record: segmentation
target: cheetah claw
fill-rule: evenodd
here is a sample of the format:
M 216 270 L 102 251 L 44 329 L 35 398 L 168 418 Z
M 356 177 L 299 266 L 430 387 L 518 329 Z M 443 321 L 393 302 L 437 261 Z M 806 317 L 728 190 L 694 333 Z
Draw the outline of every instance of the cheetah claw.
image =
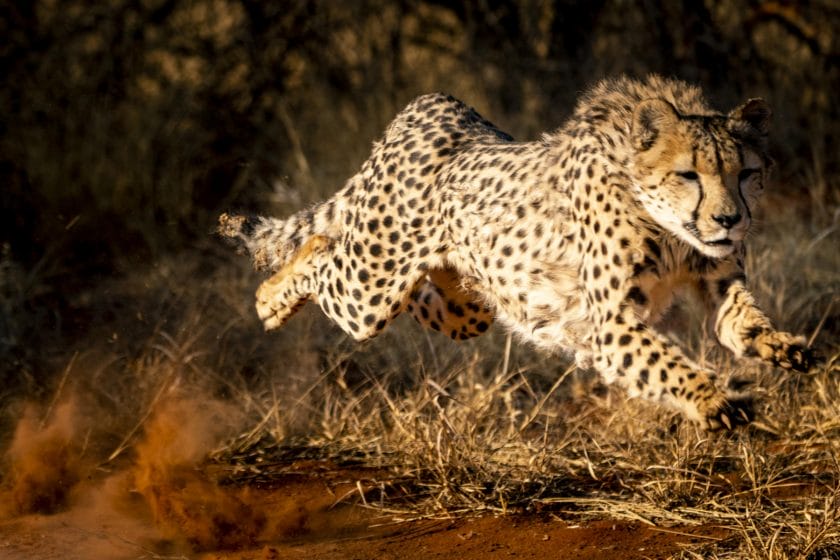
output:
M 797 345 L 792 345 L 787 350 L 787 356 L 790 369 L 804 373 L 811 373 L 822 364 L 823 361 L 819 353 L 812 349 L 805 346 Z
M 705 424 L 705 428 L 709 431 L 715 431 L 724 430 L 731 431 L 739 426 L 749 424 L 754 418 L 754 402 L 752 398 L 748 396 L 739 396 L 727 399 L 714 411 L 706 417 Z

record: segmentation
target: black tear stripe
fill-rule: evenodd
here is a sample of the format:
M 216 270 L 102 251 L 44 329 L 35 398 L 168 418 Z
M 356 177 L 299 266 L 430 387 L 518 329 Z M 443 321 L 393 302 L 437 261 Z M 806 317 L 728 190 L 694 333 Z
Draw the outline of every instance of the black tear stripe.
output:
M 717 173 L 719 177 L 723 178 L 723 164 L 722 159 L 720 153 L 720 147 L 718 142 L 714 134 L 709 133 L 709 135 L 711 142 L 714 147 L 714 152 L 716 163 Z
M 742 202 L 746 212 L 747 218 L 751 220 L 751 211 L 749 206 L 744 196 L 740 180 L 738 180 L 738 184 L 737 186 L 739 198 L 740 198 Z M 744 163 L 743 151 L 740 145 L 737 148 L 739 160 L 741 167 L 743 167 Z
M 699 217 L 699 208 L 702 203 L 704 199 L 704 190 L 699 175 L 698 176 L 697 183 L 699 191 L 699 198 L 697 204 L 692 212 L 692 224 L 696 224 Z M 697 167 L 697 151 L 693 149 L 692 154 L 692 166 L 695 170 Z
M 697 184 L 699 192 L 699 197 L 698 202 L 696 206 L 692 212 L 692 224 L 696 224 L 699 218 L 699 209 L 705 197 L 702 181 L 698 177 Z

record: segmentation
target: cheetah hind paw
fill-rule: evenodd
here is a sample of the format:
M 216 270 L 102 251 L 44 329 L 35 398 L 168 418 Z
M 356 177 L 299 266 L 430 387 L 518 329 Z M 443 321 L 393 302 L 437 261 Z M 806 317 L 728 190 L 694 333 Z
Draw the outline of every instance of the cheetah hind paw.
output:
M 715 409 L 706 416 L 702 426 L 707 430 L 712 431 L 726 430 L 730 431 L 739 426 L 749 424 L 754 418 L 754 398 L 748 395 L 729 396 Z

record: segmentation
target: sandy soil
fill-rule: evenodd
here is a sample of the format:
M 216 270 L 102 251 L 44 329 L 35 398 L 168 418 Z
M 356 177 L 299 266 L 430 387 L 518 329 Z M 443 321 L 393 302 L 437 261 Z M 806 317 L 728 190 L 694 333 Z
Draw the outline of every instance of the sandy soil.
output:
M 385 471 L 323 460 L 271 459 L 264 455 L 258 468 L 246 461 L 230 465 L 204 462 L 222 419 L 232 416 L 229 405 L 179 399 L 159 406 L 159 411 L 146 421 L 143 433 L 125 456 L 115 461 L 95 462 L 87 449 L 82 409 L 72 402 L 56 407 L 51 421 L 44 423 L 37 410 L 27 410 L 18 424 L 12 442 L 4 458 L 4 478 L 0 487 L 0 560 L 122 560 L 146 558 L 193 558 L 204 560 L 332 559 L 339 560 L 460 558 L 466 560 L 494 558 L 572 558 L 576 560 L 666 558 L 684 547 L 726 537 L 726 531 L 713 527 L 660 527 L 606 520 L 576 525 L 547 511 L 530 515 L 464 516 L 455 519 L 400 522 L 367 505 L 379 495 L 378 488 L 391 476 Z
M 493 558 L 573 558 L 577 560 L 666 558 L 684 546 L 725 537 L 725 531 L 711 527 L 652 527 L 637 523 L 601 521 L 575 525 L 559 521 L 550 514 L 475 517 L 470 519 L 432 520 L 396 523 L 361 505 L 335 504 L 370 478 L 370 472 L 358 469 L 309 470 L 304 464 L 301 470 L 273 481 L 270 488 L 229 488 L 243 504 L 261 513 L 258 532 L 251 525 L 256 515 L 243 519 L 243 525 L 210 523 L 215 538 L 207 541 L 201 526 L 218 501 L 202 503 L 203 511 L 175 516 L 154 511 L 139 494 L 126 489 L 126 481 L 117 477 L 86 493 L 70 509 L 50 515 L 22 515 L 0 522 L 0 558 L 7 560 L 46 560 L 168 558 L 195 558 L 206 560 L 321 559 L 407 559 L 460 558 L 467 560 Z

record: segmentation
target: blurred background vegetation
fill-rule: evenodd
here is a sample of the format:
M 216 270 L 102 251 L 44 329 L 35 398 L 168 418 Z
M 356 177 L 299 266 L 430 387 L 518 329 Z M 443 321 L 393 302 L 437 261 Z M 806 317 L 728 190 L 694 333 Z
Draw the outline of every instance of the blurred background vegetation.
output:
M 356 170 L 387 123 L 414 95 L 441 89 L 460 97 L 517 138 L 527 139 L 560 125 L 583 88 L 606 75 L 658 72 L 701 84 L 717 107 L 725 110 L 747 97 L 765 96 L 775 109 L 774 150 L 778 165 L 774 192 L 808 221 L 816 211 L 830 217 L 838 208 L 840 108 L 840 7 L 835 0 L 782 1 L 644 0 L 460 0 L 265 1 L 261 0 L 1 0 L 0 5 L 0 242 L 0 399 L 35 390 L 95 336 L 102 344 L 147 345 L 153 331 L 176 315 L 187 315 L 178 294 L 187 284 L 219 282 L 220 263 L 232 268 L 225 249 L 212 233 L 218 212 L 232 208 L 282 214 L 328 195 Z M 205 291 L 198 325 L 230 309 Z M 243 314 L 249 313 L 255 280 L 240 281 Z M 259 336 L 257 318 L 251 317 L 249 336 Z

